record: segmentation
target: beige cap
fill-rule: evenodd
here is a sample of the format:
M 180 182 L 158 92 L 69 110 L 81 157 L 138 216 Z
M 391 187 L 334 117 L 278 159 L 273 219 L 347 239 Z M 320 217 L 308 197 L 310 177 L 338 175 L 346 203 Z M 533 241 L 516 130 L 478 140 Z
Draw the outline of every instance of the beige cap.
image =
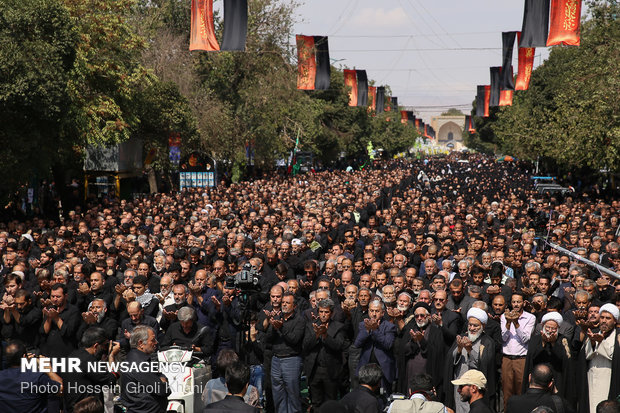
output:
M 483 373 L 477 370 L 469 370 L 462 374 L 460 378 L 450 381 L 455 385 L 459 386 L 460 385 L 474 385 L 481 389 L 487 388 L 486 387 L 487 380 Z

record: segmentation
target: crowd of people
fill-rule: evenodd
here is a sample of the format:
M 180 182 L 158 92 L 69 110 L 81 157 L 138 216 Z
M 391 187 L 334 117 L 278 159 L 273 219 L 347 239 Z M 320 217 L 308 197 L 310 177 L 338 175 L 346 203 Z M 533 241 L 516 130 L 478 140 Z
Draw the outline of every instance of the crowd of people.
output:
M 455 157 L 377 162 L 373 168 L 357 171 L 328 171 L 295 176 L 277 176 L 205 189 L 125 200 L 108 199 L 77 206 L 60 222 L 38 218 L 0 224 L 1 287 L 0 318 L 5 370 L 0 371 L 0 406 L 28 411 L 28 398 L 15 390 L 15 381 L 44 379 L 19 376 L 19 359 L 27 354 L 95 360 L 125 359 L 138 363 L 147 361 L 156 350 L 174 345 L 190 348 L 212 363 L 214 382 L 203 394 L 206 403 L 222 399 L 228 393 L 268 412 L 336 411 L 378 412 L 388 407 L 393 412 L 435 407 L 458 412 L 528 412 L 544 404 L 552 412 L 616 411 L 620 385 L 620 343 L 619 324 L 620 284 L 613 274 L 620 272 L 619 200 L 595 199 L 584 194 L 538 194 L 524 164 L 500 163 L 480 155 L 469 155 L 465 163 Z M 95 386 L 92 394 L 68 391 L 67 382 L 101 384 L 117 382 L 119 375 L 112 373 L 89 376 L 67 374 L 45 379 L 65 385 L 36 408 L 72 412 L 87 398 L 103 398 Z M 146 394 L 128 391 L 128 383 L 145 378 L 121 374 L 121 402 L 129 412 L 164 412 L 167 393 L 165 377 L 151 377 L 158 390 Z M 397 393 L 407 398 L 389 406 L 387 400 Z M 580 256 L 611 270 L 603 271 L 575 257 Z M 575 254 L 566 254 L 549 246 L 548 240 Z M 248 374 L 252 398 L 241 383 Z M 226 388 L 229 376 L 235 391 Z

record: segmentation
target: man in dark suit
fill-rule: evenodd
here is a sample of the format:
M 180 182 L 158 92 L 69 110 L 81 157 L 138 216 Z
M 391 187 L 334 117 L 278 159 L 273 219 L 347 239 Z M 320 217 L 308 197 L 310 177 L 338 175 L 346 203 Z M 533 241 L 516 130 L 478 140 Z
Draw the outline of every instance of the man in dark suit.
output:
M 343 353 L 349 346 L 344 324 L 331 318 L 334 310 L 334 302 L 330 299 L 324 299 L 318 302 L 318 319 L 311 323 L 306 324 L 306 330 L 303 343 L 304 361 L 304 369 L 308 378 L 313 407 L 317 408 L 322 405 L 324 401 L 337 399 L 338 394 L 339 380 L 344 366 Z
M 228 393 L 224 399 L 210 404 L 205 407 L 204 413 L 227 413 L 231 412 L 248 413 L 260 413 L 259 409 L 245 403 L 243 398 L 248 388 L 250 377 L 250 370 L 244 363 L 237 361 L 227 367 L 225 375 L 226 385 L 228 389 Z
M 380 413 L 384 408 L 377 398 L 383 377 L 382 371 L 380 366 L 374 363 L 370 363 L 365 365 L 359 369 L 358 376 L 360 385 L 342 398 L 341 403 L 345 405 L 350 411 L 358 413 Z
M 359 331 L 354 344 L 356 347 L 361 349 L 361 354 L 358 366 L 358 371 L 363 366 L 369 363 L 377 363 L 381 368 L 383 372 L 383 381 L 382 386 L 388 394 L 391 393 L 391 388 L 392 384 L 396 378 L 396 363 L 392 350 L 397 332 L 396 326 L 390 322 L 383 320 L 385 310 L 382 301 L 375 299 L 369 305 L 368 310 L 369 318 L 363 320 L 359 325 Z
M 121 372 L 121 401 L 129 412 L 152 413 L 165 411 L 167 403 L 167 398 L 171 393 L 166 377 L 160 372 L 153 371 L 149 366 L 151 359 L 151 354 L 156 351 L 157 342 L 155 331 L 149 326 L 141 325 L 134 328 L 131 334 L 130 341 L 131 350 L 127 355 L 126 360 L 130 367 L 125 372 Z
M 528 389 L 523 395 L 515 395 L 510 398 L 507 403 L 506 413 L 510 413 L 529 412 L 533 409 L 539 406 L 546 406 L 552 408 L 555 412 L 563 411 L 567 413 L 572 413 L 576 410 L 567 401 L 559 396 L 552 393 L 554 386 L 553 373 L 549 365 L 543 364 L 539 364 L 534 367 L 529 377 L 530 384 Z

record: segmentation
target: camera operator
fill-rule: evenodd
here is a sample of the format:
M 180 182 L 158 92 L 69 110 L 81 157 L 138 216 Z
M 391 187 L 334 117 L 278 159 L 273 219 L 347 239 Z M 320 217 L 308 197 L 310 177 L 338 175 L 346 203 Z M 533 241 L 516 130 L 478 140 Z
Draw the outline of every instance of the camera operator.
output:
M 62 374 L 64 385 L 63 399 L 65 412 L 71 413 L 75 404 L 90 395 L 95 395 L 102 403 L 104 386 L 111 386 L 116 380 L 119 374 L 107 372 L 95 372 L 85 368 L 90 363 L 96 363 L 107 358 L 107 361 L 115 361 L 115 356 L 120 352 L 120 344 L 111 342 L 108 335 L 105 330 L 99 327 L 89 327 L 81 337 L 80 343 L 82 348 L 71 353 L 69 357 L 80 359 L 79 365 L 83 372 L 74 372 Z
M 454 411 L 439 402 L 434 401 L 437 397 L 436 391 L 433 385 L 433 378 L 427 374 L 419 374 L 411 377 L 408 385 L 410 398 L 407 400 L 396 400 L 392 402 L 388 409 L 388 413 L 407 413 L 424 412 L 453 413 Z

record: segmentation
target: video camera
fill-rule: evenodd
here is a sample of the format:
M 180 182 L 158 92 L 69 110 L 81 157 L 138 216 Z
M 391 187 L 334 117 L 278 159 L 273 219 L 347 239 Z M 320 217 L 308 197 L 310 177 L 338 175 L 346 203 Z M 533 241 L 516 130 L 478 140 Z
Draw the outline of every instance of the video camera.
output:
M 254 291 L 258 289 L 258 284 L 259 280 L 257 276 L 258 275 L 257 268 L 248 263 L 245 263 L 241 271 L 235 275 L 227 277 L 226 282 L 226 288 L 233 289 L 237 289 L 241 291 Z

